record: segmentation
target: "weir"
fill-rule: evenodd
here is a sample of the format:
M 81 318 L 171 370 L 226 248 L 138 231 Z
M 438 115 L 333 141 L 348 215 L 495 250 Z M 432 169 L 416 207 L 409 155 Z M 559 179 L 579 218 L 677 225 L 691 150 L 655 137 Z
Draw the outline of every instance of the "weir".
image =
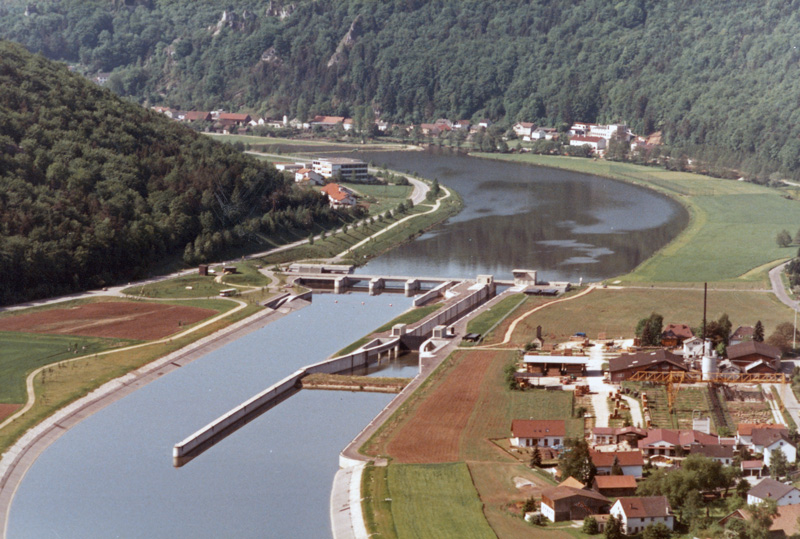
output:
M 401 324 L 396 325 L 389 336 L 375 338 L 353 352 L 309 365 L 293 373 L 200 429 L 173 447 L 173 466 L 180 467 L 237 430 L 298 391 L 301 379 L 308 374 L 317 373 L 334 374 L 367 366 L 370 361 L 378 361 L 384 357 L 397 358 L 402 350 L 417 348 L 432 335 L 435 327 L 451 324 L 494 296 L 495 286 L 491 276 L 479 276 L 478 282 L 463 282 L 453 286 L 451 281 L 441 283 L 437 294 L 452 294 L 443 308 L 436 311 L 411 327 Z

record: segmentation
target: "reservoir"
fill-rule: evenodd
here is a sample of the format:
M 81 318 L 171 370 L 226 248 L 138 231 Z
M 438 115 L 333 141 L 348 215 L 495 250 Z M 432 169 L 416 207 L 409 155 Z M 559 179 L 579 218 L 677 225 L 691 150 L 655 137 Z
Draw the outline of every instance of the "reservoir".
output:
M 201 358 L 118 401 L 68 431 L 41 455 L 23 479 L 10 510 L 8 538 L 211 537 L 330 537 L 329 495 L 340 451 L 394 396 L 383 394 L 301 391 L 181 468 L 172 467 L 172 446 L 199 428 L 304 365 L 320 361 L 409 308 L 412 299 L 395 294 L 315 295 L 312 304 Z M 386 274 L 473 277 L 482 272 L 508 278 L 513 267 L 538 268 L 545 279 L 599 279 L 627 272 L 681 231 L 688 217 L 678 204 L 644 189 L 604 179 L 556 171 L 430 152 L 368 153 L 364 159 L 438 179 L 462 193 L 466 206 L 463 213 L 409 243 L 372 261 L 359 271 Z M 385 374 L 392 376 L 411 376 L 416 372 L 412 360 Z

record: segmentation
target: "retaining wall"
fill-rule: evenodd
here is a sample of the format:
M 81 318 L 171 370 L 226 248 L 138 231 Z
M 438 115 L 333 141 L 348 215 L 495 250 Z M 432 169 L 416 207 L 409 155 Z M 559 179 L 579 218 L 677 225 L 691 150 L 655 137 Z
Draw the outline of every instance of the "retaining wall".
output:
M 447 281 L 435 287 L 429 291 L 423 294 L 416 296 L 413 301 L 413 306 L 416 307 L 420 306 L 424 304 L 432 299 L 436 298 L 444 294 L 447 289 L 455 284 L 455 281 Z
M 435 326 L 442 325 L 446 325 L 474 309 L 491 297 L 491 292 L 489 286 L 485 285 L 479 285 L 479 287 L 463 298 L 449 307 L 439 312 L 412 330 L 407 333 L 413 336 L 425 336 L 431 334 Z

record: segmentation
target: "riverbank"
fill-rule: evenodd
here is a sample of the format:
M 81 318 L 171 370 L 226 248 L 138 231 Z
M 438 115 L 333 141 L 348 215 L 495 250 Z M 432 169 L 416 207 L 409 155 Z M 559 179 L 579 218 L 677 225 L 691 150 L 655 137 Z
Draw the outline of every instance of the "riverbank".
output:
M 682 204 L 690 214 L 690 223 L 677 237 L 629 273 L 606 281 L 615 284 L 657 283 L 674 286 L 701 285 L 706 282 L 744 289 L 768 289 L 768 269 L 795 255 L 796 246 L 781 247 L 776 244 L 776 236 L 788 223 L 800 221 L 800 203 L 785 197 L 777 190 L 750 183 L 625 163 L 556 156 L 524 154 L 495 154 L 473 153 L 476 158 L 529 164 L 605 177 L 645 187 L 666 195 Z

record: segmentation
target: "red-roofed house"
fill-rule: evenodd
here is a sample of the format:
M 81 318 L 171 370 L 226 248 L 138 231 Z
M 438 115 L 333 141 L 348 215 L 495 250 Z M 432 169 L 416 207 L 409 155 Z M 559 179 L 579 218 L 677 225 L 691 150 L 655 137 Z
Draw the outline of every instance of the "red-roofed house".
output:
M 637 484 L 635 477 L 628 475 L 599 475 L 593 478 L 592 489 L 607 497 L 612 497 L 616 498 L 626 496 L 634 496 L 636 492 Z
M 295 172 L 295 183 L 303 184 L 324 185 L 324 179 L 322 175 L 308 168 L 301 168 Z
M 752 435 L 754 430 L 763 429 L 768 429 L 787 430 L 785 426 L 781 425 L 764 423 L 739 423 L 737 426 L 737 431 L 735 440 L 738 445 L 744 445 L 752 448 Z
M 564 420 L 524 420 L 518 419 L 512 421 L 511 429 L 512 435 L 510 442 L 512 446 L 521 447 L 531 447 L 537 445 L 543 447 L 561 447 L 566 433 Z
M 590 451 L 591 458 L 597 470 L 597 475 L 611 475 L 614 459 L 616 458 L 624 474 L 635 477 L 642 477 L 644 461 L 641 451 L 596 452 L 598 451 Z
M 187 111 L 184 116 L 184 121 L 190 122 L 191 121 L 211 121 L 212 117 L 211 113 L 206 111 Z
M 648 526 L 658 523 L 664 523 L 671 531 L 674 527 L 674 518 L 668 501 L 665 496 L 654 496 L 650 497 L 619 498 L 610 509 L 610 513 L 622 522 L 622 530 L 624 534 L 636 534 L 642 531 Z
M 694 337 L 692 330 L 687 324 L 668 324 L 662 333 L 661 338 L 661 345 L 667 347 L 673 347 L 682 346 L 683 342 Z
M 764 464 L 762 460 L 744 460 L 740 462 L 740 467 L 743 477 L 749 477 L 747 476 L 757 477 L 761 477 L 764 469 Z
M 648 432 L 648 436 L 640 442 L 639 447 L 645 456 L 653 456 L 657 455 L 672 456 L 677 456 L 680 447 L 683 451 L 688 452 L 693 445 L 720 445 L 719 437 L 694 430 L 652 429 Z
M 541 511 L 543 516 L 554 522 L 569 520 L 578 520 L 590 515 L 607 511 L 609 500 L 597 492 L 564 486 L 559 486 L 543 490 L 541 494 Z
M 356 205 L 356 199 L 353 192 L 345 187 L 335 183 L 331 183 L 324 186 L 321 190 L 323 194 L 327 195 L 330 205 L 335 208 L 344 207 L 351 207 Z
M 249 114 L 227 113 L 220 113 L 218 118 L 218 122 L 222 127 L 239 126 L 245 125 L 249 123 L 252 119 Z

